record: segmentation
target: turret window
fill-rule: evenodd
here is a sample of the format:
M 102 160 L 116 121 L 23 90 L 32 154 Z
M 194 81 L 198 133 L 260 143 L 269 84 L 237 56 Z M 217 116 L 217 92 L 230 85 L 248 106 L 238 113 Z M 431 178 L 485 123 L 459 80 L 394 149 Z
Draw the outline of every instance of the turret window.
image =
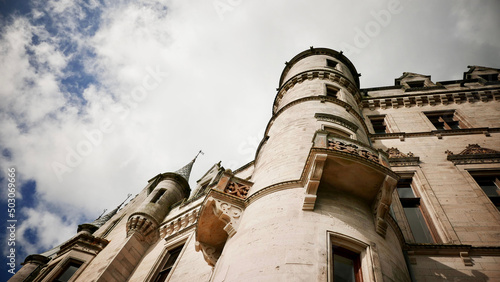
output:
M 167 189 L 160 189 L 151 200 L 151 203 L 158 203 L 161 198 L 164 194 L 166 190 Z
M 326 96 L 334 98 L 338 98 L 338 95 L 339 89 L 334 87 L 330 85 L 326 85 Z
M 337 64 L 338 64 L 337 62 L 332 60 L 326 59 L 326 63 L 328 67 L 335 68 L 336 68 Z

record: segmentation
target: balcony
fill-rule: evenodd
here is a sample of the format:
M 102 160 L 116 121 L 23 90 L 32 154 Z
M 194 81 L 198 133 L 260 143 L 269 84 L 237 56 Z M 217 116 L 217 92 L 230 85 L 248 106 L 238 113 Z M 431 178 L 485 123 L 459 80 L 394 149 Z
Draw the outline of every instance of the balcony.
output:
M 318 189 L 326 189 L 333 190 L 337 192 L 349 194 L 359 198 L 371 206 L 374 212 L 377 232 L 384 237 L 387 225 L 385 220 L 391 201 L 391 196 L 399 176 L 390 169 L 388 155 L 381 150 L 376 150 L 364 143 L 354 140 L 330 134 L 325 131 L 317 131 L 313 140 L 313 145 L 304 172 L 306 176 L 306 193 L 302 210 L 314 210 Z

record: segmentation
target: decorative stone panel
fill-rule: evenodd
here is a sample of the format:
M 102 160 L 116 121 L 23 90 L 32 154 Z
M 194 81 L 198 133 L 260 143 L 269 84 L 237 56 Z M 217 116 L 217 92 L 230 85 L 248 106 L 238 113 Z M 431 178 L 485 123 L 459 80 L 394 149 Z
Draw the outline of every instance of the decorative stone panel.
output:
M 130 216 L 126 225 L 127 237 L 134 233 L 138 233 L 143 241 L 150 243 L 154 242 L 159 236 L 158 227 L 158 223 L 153 219 L 145 214 L 137 213 Z
M 455 155 L 454 153 L 448 150 L 445 152 L 447 155 L 447 159 L 455 164 L 455 165 L 460 164 L 495 163 L 500 163 L 500 152 L 498 151 L 486 148 L 483 148 L 477 144 L 469 144 L 463 151 Z

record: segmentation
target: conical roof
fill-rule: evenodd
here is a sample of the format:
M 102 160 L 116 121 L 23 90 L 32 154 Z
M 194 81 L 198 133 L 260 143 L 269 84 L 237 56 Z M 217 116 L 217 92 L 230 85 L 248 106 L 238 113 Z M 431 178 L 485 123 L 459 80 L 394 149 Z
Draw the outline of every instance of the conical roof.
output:
M 188 182 L 189 182 L 189 179 L 190 175 L 193 165 L 200 153 L 202 154 L 204 153 L 200 150 L 193 160 L 180 169 L 174 172 L 175 173 L 181 176 Z
M 92 232 L 98 229 L 102 226 L 118 212 L 121 207 L 127 200 L 132 194 L 128 194 L 126 199 L 119 205 L 114 209 L 108 213 L 104 215 L 99 217 L 91 223 L 83 224 L 78 226 L 78 232 L 80 232 L 84 227 L 89 228 L 93 231 Z

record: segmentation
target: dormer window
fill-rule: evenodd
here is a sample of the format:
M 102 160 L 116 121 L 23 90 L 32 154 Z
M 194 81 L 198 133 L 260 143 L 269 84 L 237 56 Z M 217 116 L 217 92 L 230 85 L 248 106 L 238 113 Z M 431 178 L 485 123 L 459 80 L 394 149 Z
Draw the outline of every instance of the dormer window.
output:
M 410 81 L 412 82 L 407 82 L 408 86 L 411 88 L 422 88 L 426 85 L 424 85 L 424 81 Z
M 326 61 L 327 67 L 336 68 L 337 64 L 338 64 L 337 62 L 332 60 L 326 59 Z
M 487 74 L 479 75 L 479 77 L 480 77 L 487 81 L 498 81 L 498 74 L 496 73 L 492 74 Z

